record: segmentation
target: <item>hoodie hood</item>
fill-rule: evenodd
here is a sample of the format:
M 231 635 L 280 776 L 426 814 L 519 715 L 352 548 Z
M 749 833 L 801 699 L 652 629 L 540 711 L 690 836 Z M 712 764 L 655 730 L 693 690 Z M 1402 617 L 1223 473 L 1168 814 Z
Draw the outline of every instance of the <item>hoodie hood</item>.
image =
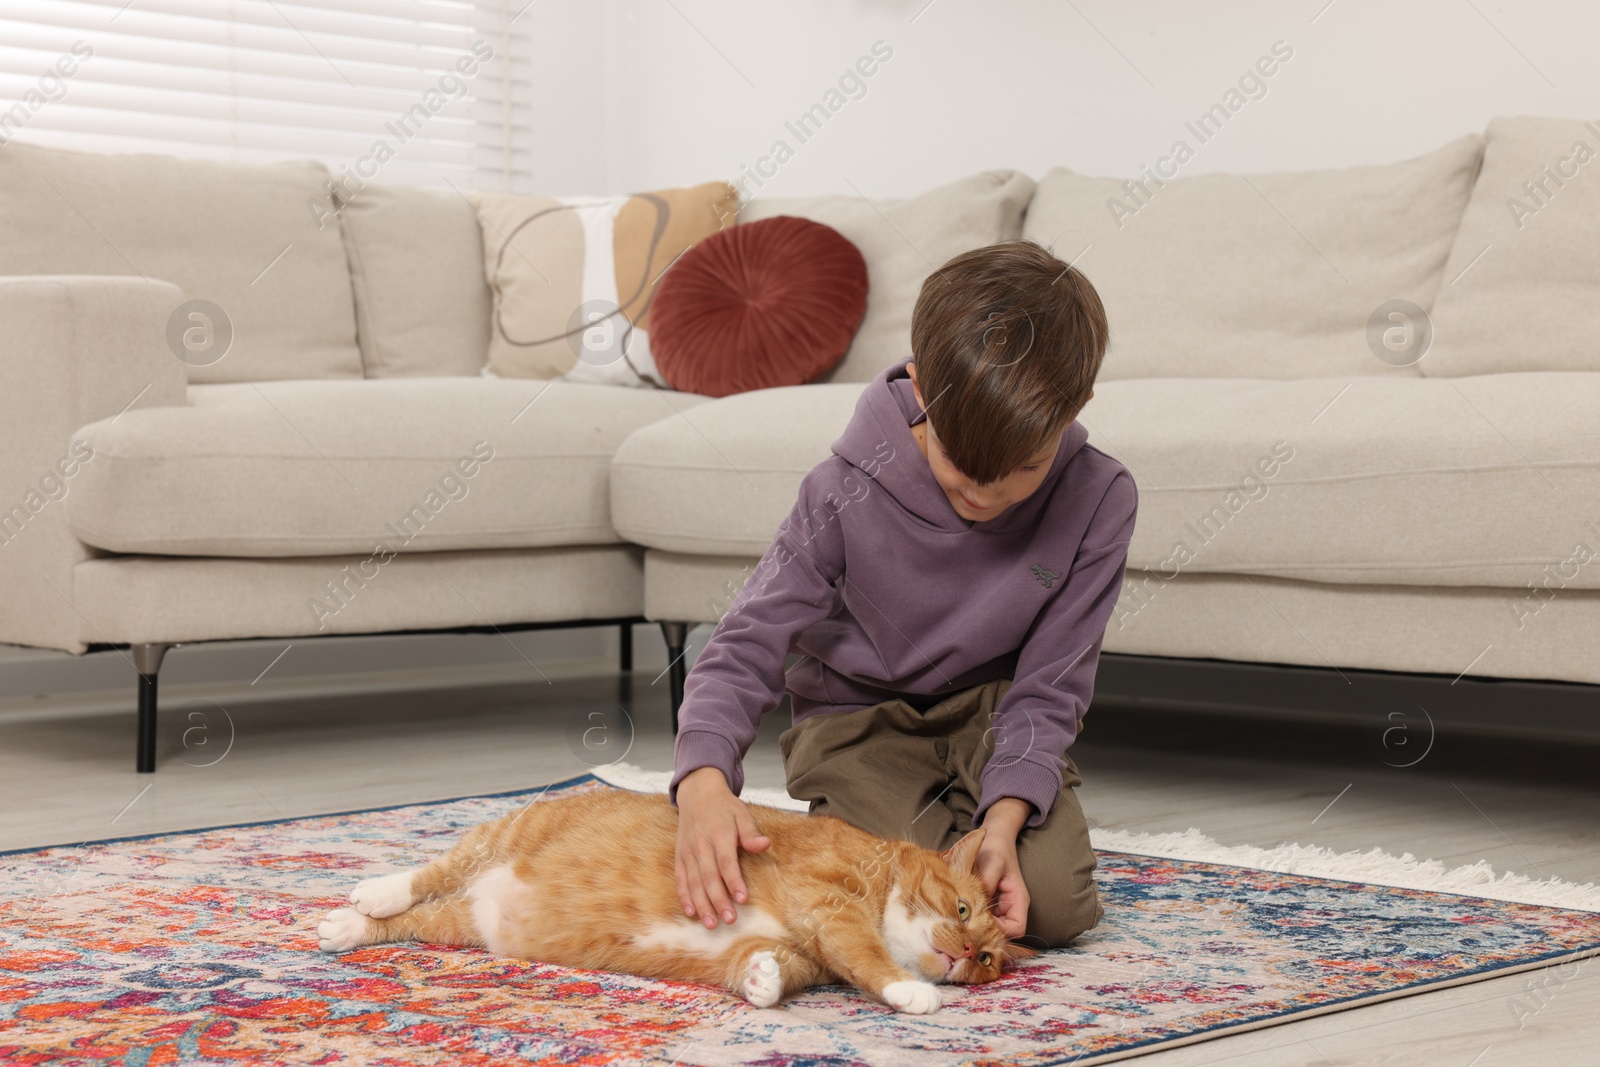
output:
M 960 517 L 939 484 L 910 429 L 927 416 L 916 400 L 906 366 L 914 359 L 909 355 L 878 374 L 863 391 L 849 425 L 832 446 L 832 451 L 871 478 L 904 508 L 932 526 L 950 532 L 1006 532 L 1033 524 L 1071 461 L 1087 441 L 1088 431 L 1076 419 L 1068 426 L 1048 473 L 1034 493 L 988 520 L 970 521 Z

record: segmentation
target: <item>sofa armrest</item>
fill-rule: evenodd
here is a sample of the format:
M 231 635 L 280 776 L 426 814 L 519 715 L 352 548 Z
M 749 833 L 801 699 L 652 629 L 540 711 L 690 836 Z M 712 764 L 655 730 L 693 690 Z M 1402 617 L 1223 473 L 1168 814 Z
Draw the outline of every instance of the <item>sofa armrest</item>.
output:
M 0 589 L 0 641 L 80 652 L 95 639 L 93 620 L 82 619 L 73 605 L 73 567 L 92 553 L 71 534 L 61 501 L 71 492 L 74 477 L 94 456 L 85 442 L 73 443 L 73 433 L 85 423 L 116 416 L 128 408 L 186 404 L 186 367 L 166 345 L 167 319 L 184 298 L 177 285 L 138 277 L 61 275 L 57 276 L 0 276 L 0 487 Z

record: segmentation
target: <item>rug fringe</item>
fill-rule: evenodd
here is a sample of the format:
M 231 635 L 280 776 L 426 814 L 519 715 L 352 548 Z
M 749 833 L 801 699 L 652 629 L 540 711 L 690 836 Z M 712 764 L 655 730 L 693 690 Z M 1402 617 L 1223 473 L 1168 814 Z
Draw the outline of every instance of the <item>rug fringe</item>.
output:
M 1439 860 L 1419 859 L 1408 851 L 1397 857 L 1378 848 L 1340 853 L 1320 846 L 1285 843 L 1270 849 L 1250 845 L 1226 846 L 1194 828 L 1178 833 L 1144 833 L 1091 829 L 1091 841 L 1096 849 L 1253 868 L 1271 871 L 1587 911 L 1600 911 L 1600 886 L 1551 878 L 1538 880 L 1507 871 L 1498 876 L 1486 860 L 1448 870 Z
M 624 761 L 591 767 L 591 773 L 609 784 L 622 788 L 645 792 L 664 792 L 671 779 L 671 772 L 647 770 Z
M 1419 859 L 1409 852 L 1397 857 L 1378 848 L 1340 853 L 1320 846 L 1285 843 L 1270 849 L 1247 845 L 1224 845 L 1193 827 L 1182 832 L 1149 833 L 1091 828 L 1091 844 L 1099 851 L 1121 852 L 1428 891 L 1432 891 L 1545 906 L 1600 912 L 1600 886 L 1551 878 L 1539 880 L 1506 871 L 1498 876 L 1486 860 L 1448 870 L 1439 860 Z M 643 792 L 666 792 L 672 772 L 647 770 L 628 763 L 618 763 L 592 769 L 595 775 L 613 786 Z M 809 806 L 780 790 L 745 788 L 740 797 L 747 802 L 803 813 Z
M 646 770 L 625 761 L 592 768 L 592 773 L 607 783 L 618 787 L 640 792 L 665 793 L 671 779 L 671 772 Z M 810 808 L 807 803 L 790 797 L 786 791 L 780 790 L 747 787 L 739 794 L 744 802 L 793 811 L 805 812 Z

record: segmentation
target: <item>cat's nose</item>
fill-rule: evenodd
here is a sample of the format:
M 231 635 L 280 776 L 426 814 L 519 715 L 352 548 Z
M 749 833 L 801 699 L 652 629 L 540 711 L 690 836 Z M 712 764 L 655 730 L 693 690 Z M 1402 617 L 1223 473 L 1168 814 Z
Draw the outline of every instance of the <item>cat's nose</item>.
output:
M 963 945 L 964 949 L 964 952 L 961 958 L 971 958 L 974 954 L 973 947 L 970 942 L 964 941 Z

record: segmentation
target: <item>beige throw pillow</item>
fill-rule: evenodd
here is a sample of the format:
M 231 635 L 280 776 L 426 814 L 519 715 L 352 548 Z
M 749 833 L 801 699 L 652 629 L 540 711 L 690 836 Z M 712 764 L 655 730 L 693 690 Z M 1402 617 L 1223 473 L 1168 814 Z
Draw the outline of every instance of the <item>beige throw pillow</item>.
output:
M 1421 376 L 1417 366 L 1379 358 L 1368 338 L 1376 316 L 1381 348 L 1389 301 L 1406 301 L 1426 312 L 1433 302 L 1480 163 L 1483 138 L 1466 135 L 1425 156 L 1388 165 L 1254 175 L 1210 174 L 1139 183 L 1054 170 L 1042 179 L 1025 221 L 1024 233 L 1082 269 L 1106 304 L 1111 344 L 1100 375 L 1105 380 L 1151 377 L 1251 377 L 1283 379 L 1351 375 Z
M 665 384 L 656 371 L 648 343 L 649 309 L 660 275 L 695 242 L 737 221 L 737 192 L 727 183 L 713 182 L 693 187 L 613 197 L 569 198 L 482 194 L 475 197 L 482 229 L 486 272 L 495 302 L 489 350 L 489 371 L 501 377 L 552 378 L 594 383 L 636 385 Z
M 1489 123 L 1483 167 L 1451 253 L 1433 312 L 1435 348 L 1420 366 L 1429 377 L 1528 371 L 1600 371 L 1600 219 L 1600 121 L 1505 116 Z
M 869 200 L 858 196 L 832 195 L 809 198 L 757 198 L 741 212 L 742 223 L 783 215 L 796 216 L 829 225 L 855 244 L 867 263 L 869 282 L 867 311 L 844 359 L 818 382 L 867 382 L 881 370 L 910 354 L 910 324 L 916 299 L 925 278 L 955 256 L 979 247 L 1019 238 L 1023 213 L 1035 191 L 1033 179 L 1016 171 L 1002 170 L 976 174 L 906 199 Z

